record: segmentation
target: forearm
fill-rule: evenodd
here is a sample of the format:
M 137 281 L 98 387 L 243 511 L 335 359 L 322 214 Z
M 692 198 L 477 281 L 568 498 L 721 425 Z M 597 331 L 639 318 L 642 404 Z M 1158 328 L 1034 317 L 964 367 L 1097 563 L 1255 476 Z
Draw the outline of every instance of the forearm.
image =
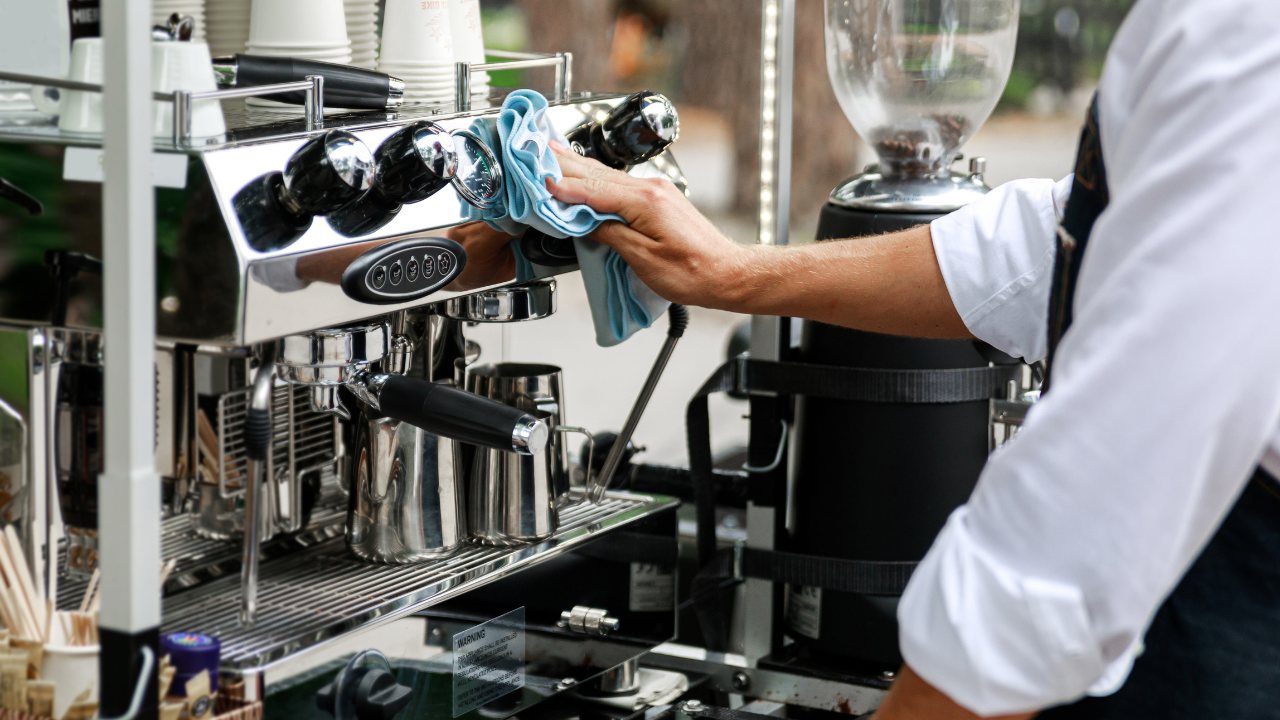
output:
M 914 673 L 909 666 L 904 665 L 888 695 L 871 720 L 975 720 L 980 717 L 962 707 Z M 1034 717 L 1036 712 L 1001 716 L 997 720 L 1027 720 Z
M 972 338 L 955 308 L 943 278 L 935 253 L 928 224 L 907 231 L 850 240 L 828 241 L 801 247 L 754 246 L 741 255 L 736 270 L 720 281 L 721 309 L 753 314 L 799 317 L 857 329 L 891 334 L 938 338 Z

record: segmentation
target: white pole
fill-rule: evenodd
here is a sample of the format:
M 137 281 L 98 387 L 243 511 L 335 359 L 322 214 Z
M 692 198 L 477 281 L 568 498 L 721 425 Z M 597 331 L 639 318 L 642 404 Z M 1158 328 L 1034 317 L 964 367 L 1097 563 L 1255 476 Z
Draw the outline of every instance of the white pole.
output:
M 127 710 L 142 664 L 140 645 L 156 645 L 160 616 L 160 482 L 154 466 L 155 411 L 154 364 L 155 332 L 154 193 L 151 178 L 151 0 L 109 0 L 101 8 L 105 63 L 103 105 L 104 117 L 103 260 L 105 396 L 104 405 L 105 470 L 99 481 L 99 516 L 101 580 L 101 715 L 116 716 Z M 140 717 L 154 717 L 156 692 L 152 691 Z
M 789 220 L 795 17 L 795 0 L 762 0 L 760 135 L 758 229 L 757 244 L 786 245 L 789 239 Z M 768 581 L 748 578 L 743 587 L 743 617 L 751 620 L 741 625 L 741 645 L 743 653 L 752 665 L 772 650 L 774 607 L 774 585 Z M 782 319 L 771 316 L 752 316 L 750 355 L 753 359 L 779 360 L 789 338 L 782 338 Z M 778 528 L 779 508 L 747 502 L 747 547 L 772 551 Z M 776 399 L 752 398 L 752 433 L 776 432 Z

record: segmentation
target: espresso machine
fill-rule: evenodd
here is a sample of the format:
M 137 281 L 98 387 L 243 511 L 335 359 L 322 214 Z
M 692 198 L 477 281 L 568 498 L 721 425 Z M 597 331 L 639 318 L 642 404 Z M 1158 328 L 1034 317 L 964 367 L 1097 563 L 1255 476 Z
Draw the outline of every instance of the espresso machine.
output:
M 319 92 L 302 113 L 263 113 L 243 106 L 241 89 L 221 100 L 227 132 L 193 137 L 188 128 L 157 139 L 157 226 L 156 466 L 164 479 L 162 556 L 169 561 L 161 630 L 202 633 L 220 640 L 223 678 L 244 682 L 244 696 L 290 718 L 295 700 L 346 719 L 449 701 L 458 645 L 470 630 L 519 609 L 523 691 L 493 699 L 471 712 L 502 718 L 617 669 L 675 634 L 675 498 L 572 484 L 566 427 L 551 395 L 528 406 L 466 382 L 479 349 L 465 337 L 467 323 L 532 321 L 555 312 L 556 275 L 578 269 L 572 254 L 537 268 L 536 279 L 458 290 L 468 252 L 443 234 L 502 193 L 502 152 L 468 130 L 476 120 L 494 122 L 504 92 L 382 112 L 320 114 Z M 51 251 L 44 264 L 9 264 L 0 273 L 0 356 L 11 373 L 0 382 L 0 512 L 17 529 L 41 593 L 64 609 L 80 605 L 99 558 L 96 478 L 102 467 L 103 340 L 100 330 L 101 178 L 92 175 L 102 153 L 100 136 L 73 135 L 26 115 L 11 124 L 0 114 L 0 231 L 10 246 L 37 236 Z M 684 181 L 666 147 L 674 138 L 675 108 L 661 95 L 574 94 L 569 86 L 571 55 L 513 57 L 517 67 L 554 66 L 558 81 L 546 116 L 587 154 L 618 158 L 628 171 Z M 514 468 L 501 477 L 544 481 L 528 502 L 506 501 L 510 523 L 489 525 L 481 537 L 468 529 L 470 471 L 482 451 L 484 464 Z M 372 638 L 357 657 L 324 653 L 392 626 L 418 638 L 412 654 Z M 665 593 L 634 582 L 637 571 L 666 578 Z
M 860 3 L 826 0 L 825 33 L 828 74 L 837 99 L 854 128 L 878 155 L 878 162 L 836 187 L 821 211 L 817 239 L 855 238 L 906 229 L 929 222 L 983 196 L 989 189 L 983 178 L 985 160 L 971 158 L 967 173 L 952 169 L 963 143 L 974 135 L 998 102 L 1010 72 L 1018 26 L 1017 0 L 989 0 L 943 4 L 913 0 L 874 0 Z M 853 560 L 911 562 L 922 558 L 953 509 L 968 499 L 989 452 L 1009 434 L 993 400 L 982 398 L 959 402 L 874 402 L 803 396 L 796 410 L 793 527 L 790 551 Z M 865 595 L 792 585 L 788 596 L 787 632 L 804 650 L 818 658 L 892 671 L 902 662 L 897 650 L 896 595 Z M 939 372 L 939 378 L 958 369 L 1016 365 L 1017 361 L 977 341 L 904 338 L 805 321 L 795 359 L 803 363 L 878 370 Z M 1030 370 L 1017 372 L 1005 399 L 1015 401 L 1032 388 Z

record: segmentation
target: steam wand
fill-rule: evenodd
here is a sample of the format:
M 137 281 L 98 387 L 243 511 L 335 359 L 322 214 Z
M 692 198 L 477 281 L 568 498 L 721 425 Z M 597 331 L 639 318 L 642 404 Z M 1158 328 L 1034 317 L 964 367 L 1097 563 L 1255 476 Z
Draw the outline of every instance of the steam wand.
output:
M 267 454 L 270 450 L 272 430 L 271 407 L 276 350 L 276 343 L 266 343 L 263 348 L 260 365 L 254 383 L 244 427 L 244 440 L 246 455 L 249 461 L 247 485 L 245 495 L 245 526 L 241 580 L 242 598 L 240 621 L 246 628 L 254 625 L 257 607 L 260 548 L 262 529 Z
M 670 323 L 667 337 L 631 411 L 622 430 L 614 441 L 606 458 L 595 485 L 589 487 L 589 500 L 594 503 L 599 502 L 618 467 L 633 434 L 649 402 L 659 380 L 665 369 L 678 341 L 682 336 L 688 324 L 688 311 L 683 305 L 672 304 L 668 311 Z M 590 473 L 590 463 L 586 471 Z

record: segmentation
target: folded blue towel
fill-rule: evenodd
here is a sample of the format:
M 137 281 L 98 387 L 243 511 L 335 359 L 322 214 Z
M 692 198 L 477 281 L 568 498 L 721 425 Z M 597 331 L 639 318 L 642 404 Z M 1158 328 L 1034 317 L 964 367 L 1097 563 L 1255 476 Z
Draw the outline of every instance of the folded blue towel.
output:
M 588 206 L 566 204 L 552 197 L 545 184 L 548 177 L 557 183 L 564 177 L 549 143 L 552 139 L 567 147 L 568 141 L 546 118 L 547 101 L 541 94 L 528 90 L 516 90 L 507 97 L 495 124 L 480 118 L 469 128 L 493 148 L 500 148 L 505 189 L 500 203 L 483 212 L 463 202 L 463 209 L 471 220 L 484 220 L 496 229 L 519 237 L 529 226 L 556 238 L 573 237 L 592 313 L 599 346 L 614 346 L 649 325 L 667 309 L 668 303 L 644 285 L 617 252 L 585 237 L 607 220 L 623 220 L 617 215 L 598 213 Z M 516 242 L 512 242 L 519 277 L 546 275 L 524 258 Z

